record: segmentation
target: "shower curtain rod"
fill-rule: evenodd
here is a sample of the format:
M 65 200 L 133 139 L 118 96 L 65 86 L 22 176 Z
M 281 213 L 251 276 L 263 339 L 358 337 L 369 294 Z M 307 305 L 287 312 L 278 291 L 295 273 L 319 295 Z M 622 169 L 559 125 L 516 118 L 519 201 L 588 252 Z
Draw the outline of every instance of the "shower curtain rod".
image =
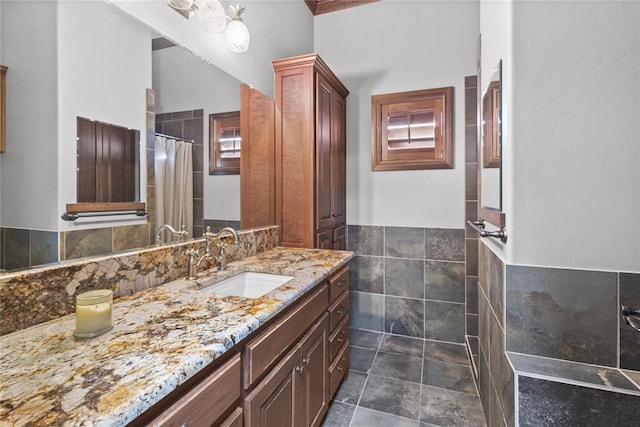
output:
M 170 135 L 159 133 L 155 133 L 156 136 L 159 136 L 169 138 L 176 140 L 182 141 L 190 143 L 195 143 L 195 141 L 190 139 L 187 139 Z

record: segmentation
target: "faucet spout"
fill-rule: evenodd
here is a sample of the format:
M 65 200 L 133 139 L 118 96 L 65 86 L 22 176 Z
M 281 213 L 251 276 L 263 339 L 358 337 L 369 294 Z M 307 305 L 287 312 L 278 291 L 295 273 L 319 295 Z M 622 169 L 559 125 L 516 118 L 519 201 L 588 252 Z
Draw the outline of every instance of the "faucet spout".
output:
M 188 233 L 185 229 L 185 225 L 182 225 L 180 232 L 174 228 L 169 224 L 164 224 L 157 228 L 156 240 L 156 244 L 161 244 L 162 238 L 162 230 L 168 230 L 173 237 L 178 237 L 180 242 L 182 242 L 188 237 Z

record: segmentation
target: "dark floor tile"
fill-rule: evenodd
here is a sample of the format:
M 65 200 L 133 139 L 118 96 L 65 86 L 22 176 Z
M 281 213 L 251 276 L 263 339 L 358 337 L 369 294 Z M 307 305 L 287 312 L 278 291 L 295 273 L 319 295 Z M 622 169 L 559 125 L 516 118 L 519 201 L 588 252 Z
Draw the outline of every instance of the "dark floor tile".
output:
M 464 393 L 476 395 L 476 390 L 473 381 L 472 373 L 470 367 L 429 360 L 424 360 L 424 366 L 422 380 L 423 384 L 447 389 Z
M 335 401 L 333 401 L 329 407 L 326 415 L 324 420 L 322 424 L 323 427 L 349 427 L 355 410 L 357 406 L 350 405 Z
M 414 383 L 386 378 L 370 375 L 368 379 L 360 401 L 360 406 L 416 420 L 418 419 L 420 402 L 420 385 Z
M 372 350 L 377 350 L 380 343 L 384 336 L 383 333 L 374 332 L 350 328 L 350 344 L 353 346 L 360 347 Z
M 419 299 L 403 298 L 397 297 L 385 296 L 385 331 L 389 333 L 410 336 L 420 338 L 424 338 L 423 318 L 424 320 L 424 301 Z M 462 334 L 464 334 L 464 319 L 462 325 Z
M 635 383 L 638 388 L 640 388 L 640 372 L 638 371 L 624 370 L 624 373 Z
M 358 407 L 355 412 L 352 422 L 351 427 L 415 427 L 419 426 L 417 420 L 411 420 L 386 413 L 360 407 Z
M 464 343 L 465 325 L 465 304 L 431 301 L 425 301 L 425 322 L 424 326 L 425 332 L 424 338 L 428 339 L 460 343 Z
M 422 392 L 420 414 L 420 421 L 441 426 L 460 426 L 479 427 L 486 426 L 480 402 L 477 396 L 431 387 L 426 385 L 422 387 Z
M 422 358 L 402 355 L 378 352 L 376 356 L 371 370 L 371 374 L 389 378 L 418 383 L 421 383 L 422 363 Z
M 369 373 L 375 357 L 376 352 L 371 350 L 364 349 L 355 347 L 350 347 L 350 354 L 349 369 L 364 373 Z
M 464 344 L 458 344 L 426 340 L 424 344 L 424 358 L 430 360 L 469 366 L 469 363 L 466 349 Z
M 340 386 L 333 400 L 355 405 L 358 403 L 368 375 L 355 371 L 350 371 L 347 379 Z
M 385 334 L 382 340 L 379 350 L 386 353 L 402 354 L 405 355 L 418 357 L 422 357 L 423 351 L 423 345 L 424 341 L 422 339 L 418 338 L 405 337 Z

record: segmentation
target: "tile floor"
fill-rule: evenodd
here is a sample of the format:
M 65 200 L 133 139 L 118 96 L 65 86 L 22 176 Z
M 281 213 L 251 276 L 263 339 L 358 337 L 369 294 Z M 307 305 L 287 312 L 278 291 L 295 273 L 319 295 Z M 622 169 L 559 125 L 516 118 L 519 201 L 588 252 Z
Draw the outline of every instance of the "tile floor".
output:
M 466 426 L 481 427 L 486 425 L 464 345 L 399 336 L 367 331 L 351 329 L 350 367 L 349 378 L 342 384 L 330 406 L 322 427 L 418 427 L 441 426 Z

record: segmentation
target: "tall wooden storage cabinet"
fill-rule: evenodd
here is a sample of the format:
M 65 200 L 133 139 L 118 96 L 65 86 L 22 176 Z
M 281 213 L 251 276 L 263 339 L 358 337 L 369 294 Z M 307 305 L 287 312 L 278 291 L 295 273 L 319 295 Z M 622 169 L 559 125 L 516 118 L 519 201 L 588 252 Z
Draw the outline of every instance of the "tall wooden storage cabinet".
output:
M 276 222 L 280 227 L 281 245 L 295 247 L 335 249 L 345 249 L 346 193 L 346 105 L 347 89 L 316 53 L 302 56 L 272 61 L 275 77 L 276 124 L 275 128 L 276 206 Z

